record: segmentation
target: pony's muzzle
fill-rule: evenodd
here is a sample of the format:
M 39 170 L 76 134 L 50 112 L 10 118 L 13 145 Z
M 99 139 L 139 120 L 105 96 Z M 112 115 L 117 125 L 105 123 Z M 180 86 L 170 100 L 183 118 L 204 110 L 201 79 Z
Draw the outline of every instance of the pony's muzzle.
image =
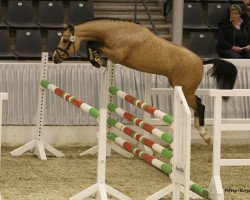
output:
M 61 57 L 57 54 L 55 52 L 52 58 L 53 62 L 56 64 L 63 62 L 61 61 L 63 60 L 59 58 Z

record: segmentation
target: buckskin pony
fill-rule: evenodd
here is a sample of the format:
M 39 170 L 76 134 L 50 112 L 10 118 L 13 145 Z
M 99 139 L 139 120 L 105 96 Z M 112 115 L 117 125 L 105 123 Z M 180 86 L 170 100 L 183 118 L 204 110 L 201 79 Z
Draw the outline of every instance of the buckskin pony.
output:
M 154 34 L 144 26 L 136 23 L 119 19 L 107 18 L 95 18 L 73 26 L 67 26 L 62 36 L 59 44 L 53 55 L 53 59 L 54 63 L 60 63 L 64 60 L 77 53 L 81 41 L 87 41 L 99 44 L 99 48 L 105 55 L 109 59 L 114 63 L 118 63 L 129 68 L 143 72 L 167 76 L 170 86 L 182 86 L 184 94 L 189 106 L 193 109 L 195 118 L 194 122 L 194 126 L 198 129 L 201 136 L 209 145 L 211 140 L 204 125 L 204 120 L 205 106 L 201 103 L 201 99 L 194 94 L 203 78 L 203 65 L 208 64 L 212 64 L 212 68 L 208 72 L 210 76 L 214 78 L 217 89 L 233 89 L 237 74 L 237 69 L 232 63 L 218 58 L 204 60 L 194 53 L 186 48 L 175 44 L 164 39 Z M 89 46 L 90 56 L 91 63 L 97 66 L 106 64 L 100 59 L 94 50 Z

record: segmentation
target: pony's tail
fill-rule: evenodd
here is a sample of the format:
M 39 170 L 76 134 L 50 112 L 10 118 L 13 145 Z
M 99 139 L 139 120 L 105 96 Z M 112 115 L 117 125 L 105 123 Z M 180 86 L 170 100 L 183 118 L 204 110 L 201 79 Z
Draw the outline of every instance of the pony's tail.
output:
M 209 75 L 214 78 L 216 84 L 216 88 L 221 89 L 233 89 L 233 87 L 234 87 L 237 75 L 237 69 L 235 65 L 230 62 L 221 59 L 215 58 L 214 59 L 210 59 L 202 62 L 204 63 L 202 64 L 213 64 L 213 67 L 208 71 L 208 75 Z M 230 98 L 228 97 L 223 97 L 223 100 L 226 101 Z

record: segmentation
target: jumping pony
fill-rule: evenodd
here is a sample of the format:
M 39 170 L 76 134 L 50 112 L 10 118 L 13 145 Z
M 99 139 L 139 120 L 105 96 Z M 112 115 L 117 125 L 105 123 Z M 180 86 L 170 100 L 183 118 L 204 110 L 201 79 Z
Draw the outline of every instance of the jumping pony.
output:
M 203 78 L 203 64 L 213 64 L 213 66 L 209 71 L 209 75 L 214 78 L 216 85 L 218 89 L 233 89 L 237 74 L 237 69 L 232 63 L 219 59 L 210 59 L 205 61 L 197 55 L 186 48 L 167 41 L 160 37 L 154 34 L 144 26 L 136 23 L 119 19 L 107 18 L 95 18 L 74 26 L 67 26 L 62 36 L 59 44 L 53 55 L 53 59 L 54 63 L 60 63 L 64 60 L 77 53 L 80 46 L 81 41 L 90 41 L 88 42 L 99 44 L 99 48 L 105 55 L 109 59 L 114 63 L 118 63 L 129 68 L 148 73 L 162 75 L 167 77 L 171 87 L 182 86 L 183 91 L 188 104 L 193 109 L 195 118 L 194 126 L 198 129 L 201 136 L 209 145 L 211 140 L 207 133 L 204 123 L 205 106 L 201 103 L 201 99 L 194 94 Z M 91 63 L 96 66 L 102 65 L 105 66 L 105 61 L 99 58 L 94 45 L 90 45 L 89 51 Z

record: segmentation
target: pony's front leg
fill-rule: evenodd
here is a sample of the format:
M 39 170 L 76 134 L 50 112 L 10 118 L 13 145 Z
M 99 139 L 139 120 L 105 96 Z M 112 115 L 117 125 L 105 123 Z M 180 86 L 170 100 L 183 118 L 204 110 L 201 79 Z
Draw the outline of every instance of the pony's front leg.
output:
M 92 65 L 98 68 L 102 67 L 100 66 L 107 67 L 107 59 L 103 58 L 102 59 L 99 55 L 99 49 L 97 49 L 101 46 L 98 46 L 99 44 L 95 42 L 88 42 L 88 58 Z
M 194 121 L 194 126 L 199 130 L 199 134 L 204 140 L 207 144 L 211 144 L 211 138 L 208 136 L 207 129 L 205 126 L 204 120 L 205 114 L 205 106 L 201 103 L 201 99 L 200 98 L 196 96 L 197 110 L 198 118 L 196 115 Z

